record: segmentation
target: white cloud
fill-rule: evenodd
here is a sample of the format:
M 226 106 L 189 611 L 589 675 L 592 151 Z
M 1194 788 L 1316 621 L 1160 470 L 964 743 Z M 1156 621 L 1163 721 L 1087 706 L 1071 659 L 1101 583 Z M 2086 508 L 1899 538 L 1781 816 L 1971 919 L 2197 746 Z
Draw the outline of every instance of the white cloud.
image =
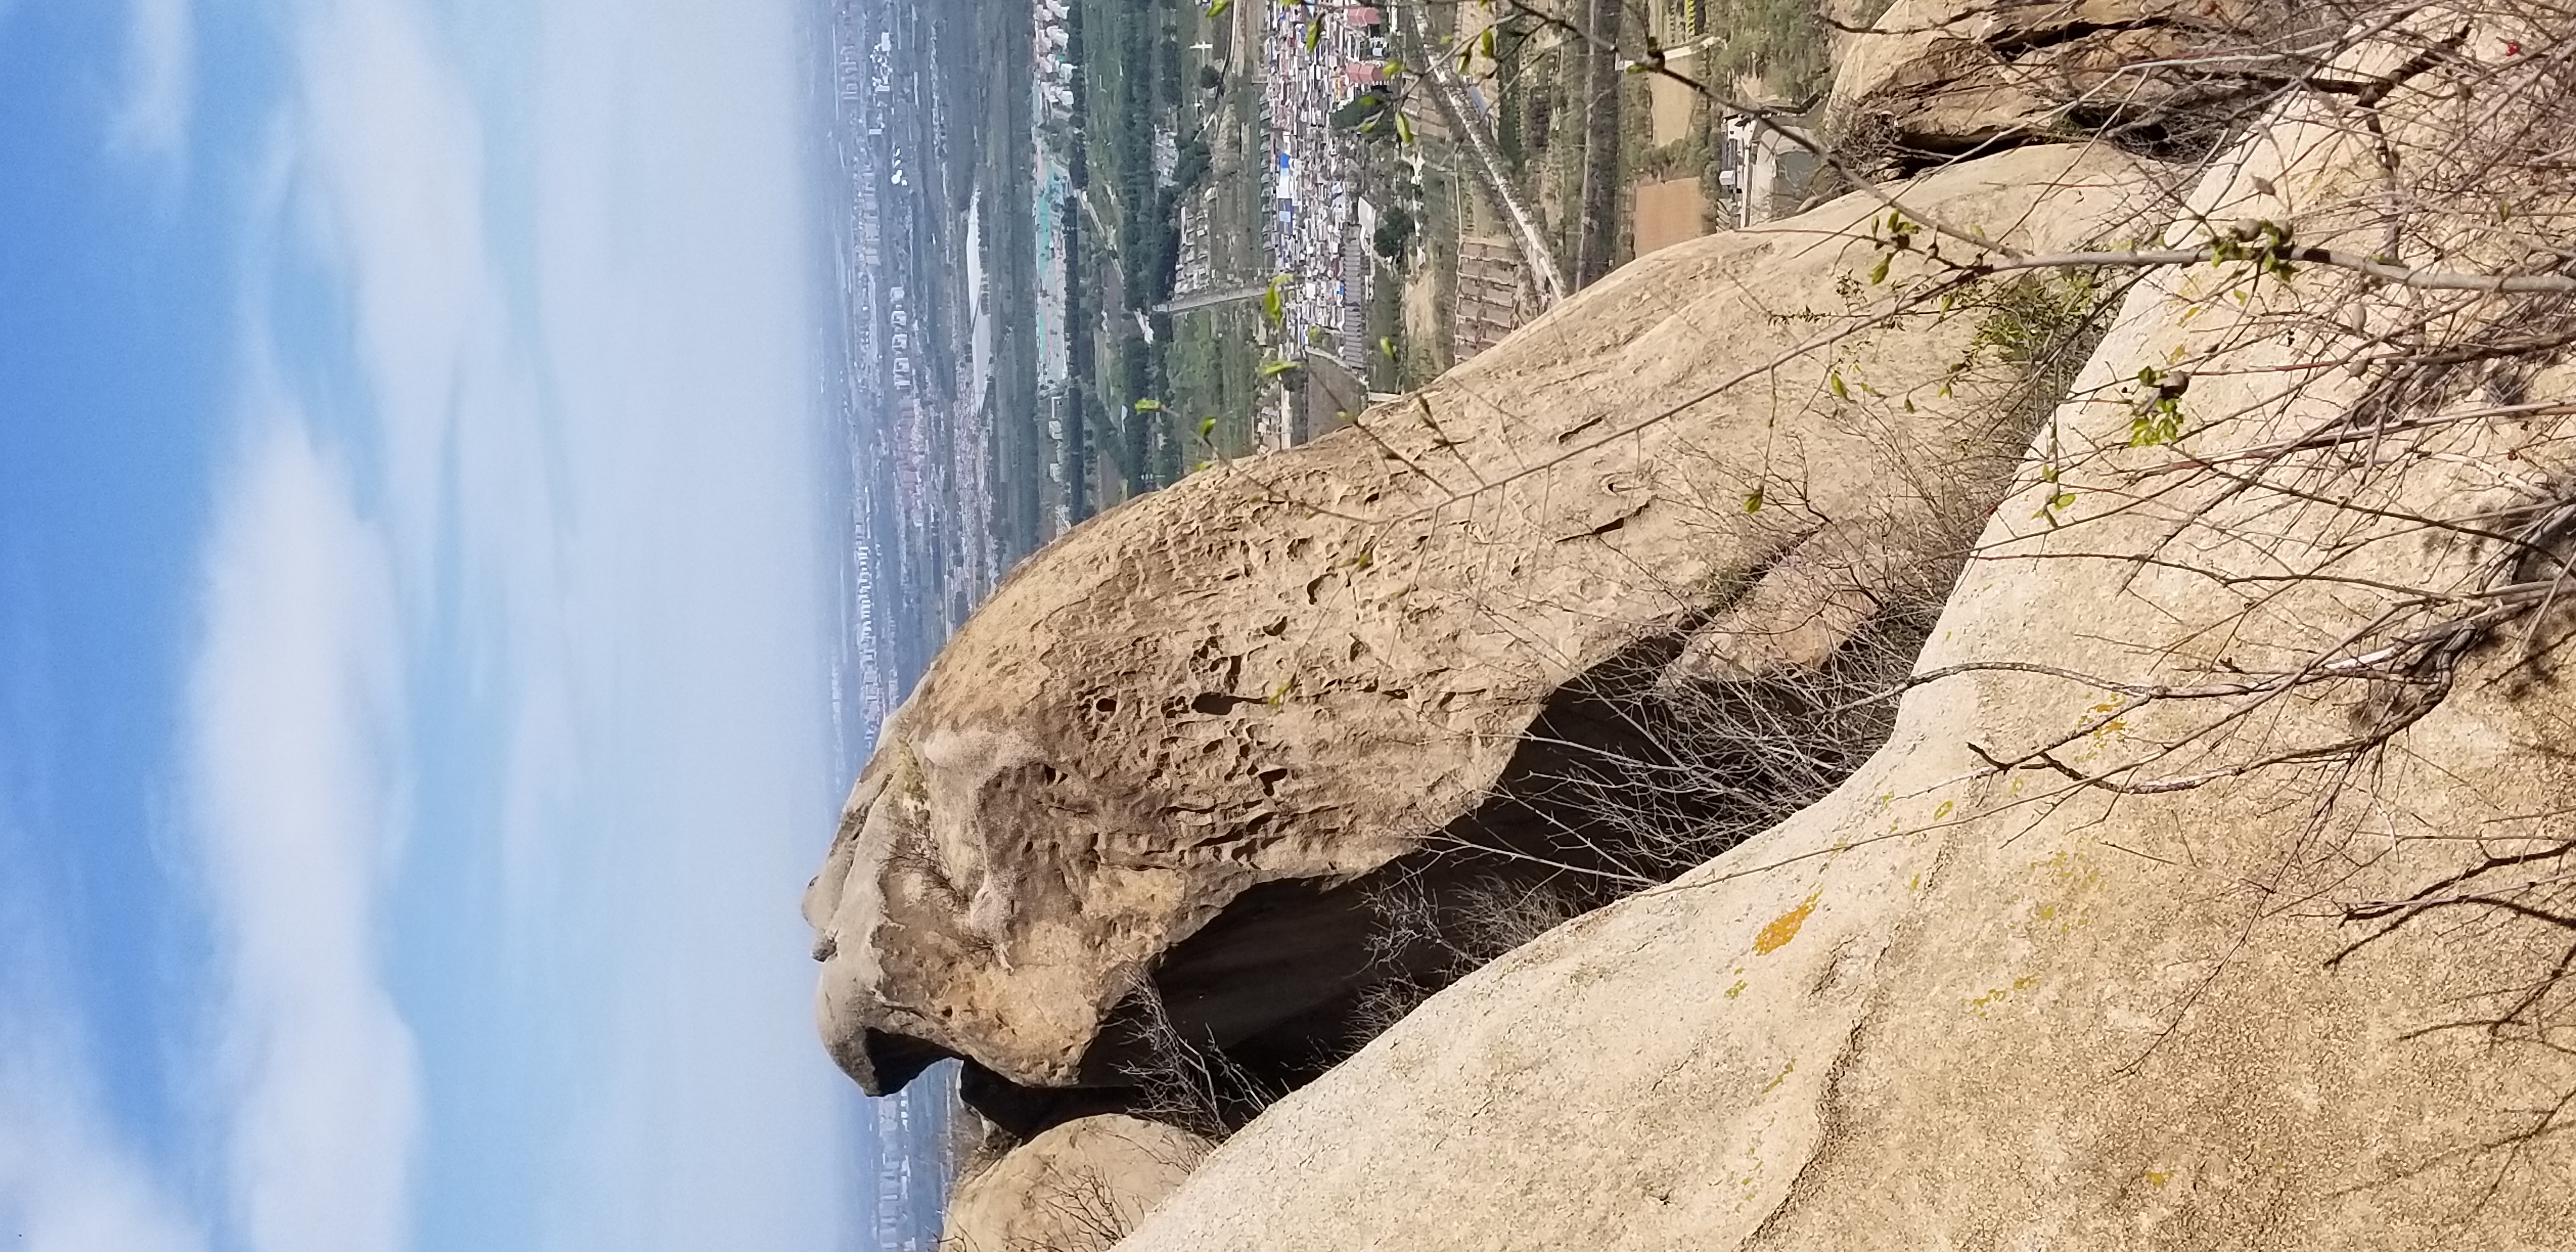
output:
M 0 1057 L 0 1225 L 16 1238 L 8 1247 L 27 1252 L 201 1252 L 206 1243 L 184 1214 L 161 1190 L 148 1168 L 117 1141 L 93 1105 L 74 1094 L 83 1086 L 76 1064 L 59 1055 L 30 1056 L 7 1047 Z
M 195 23 L 192 0 L 133 0 L 129 27 L 125 95 L 110 128 L 110 146 L 121 152 L 176 168 L 184 158 L 195 98 Z
M 98 1054 L 73 987 L 76 959 L 65 931 L 63 901 L 46 884 L 46 874 L 0 872 L 0 1242 L 12 1252 L 204 1252 L 206 1241 L 190 1213 L 168 1190 L 127 1130 L 108 1115 L 92 1057 Z M 38 816 L 51 806 L 21 789 L 42 786 L 31 777 L 0 767 L 0 869 L 28 867 L 37 839 L 61 837 Z M 42 771 L 48 751 L 0 728 L 0 746 L 16 754 L 11 766 Z
M 254 182 L 243 337 L 243 452 L 217 484 L 217 514 L 205 561 L 202 647 L 192 666 L 187 745 L 191 792 L 217 936 L 220 1101 L 231 1235 L 252 1252 L 397 1252 L 411 1245 L 426 1099 L 415 1037 L 387 983 L 388 902 L 406 833 L 409 702 L 405 658 L 432 598 L 441 489 L 459 412 L 483 409 L 495 341 L 483 255 L 480 160 L 471 109 L 437 60 L 423 12 L 401 0 L 329 0 L 278 9 L 297 82 L 281 107 L 265 174 Z M 282 333 L 265 279 L 318 257 L 348 291 L 363 410 L 308 414 L 290 400 L 291 380 L 338 369 L 333 340 L 299 341 Z M 316 433 L 327 428 L 362 450 L 365 477 Z
M 849 1176 L 837 1125 L 848 1090 L 811 1036 L 797 894 L 828 832 L 839 790 L 824 748 L 825 435 L 813 411 L 796 6 L 788 0 L 549 0 L 442 21 L 418 0 L 301 0 L 280 6 L 296 79 L 280 123 L 280 172 L 255 216 L 299 237 L 256 241 L 253 269 L 317 258 L 348 293 L 352 360 L 311 359 L 338 346 L 280 342 L 255 300 L 247 337 L 283 371 L 353 369 L 367 406 L 311 423 L 264 400 L 218 536 L 199 700 L 201 773 L 247 779 L 217 814 L 222 917 L 239 931 L 234 1020 L 242 1103 L 232 1141 L 244 1228 L 257 1252 L 399 1248 L 412 1158 L 504 1135 L 541 1166 L 531 1180 L 417 1162 L 434 1182 L 533 1187 L 525 1246 L 604 1252 L 835 1245 Z M 472 1060 L 439 1055 L 435 1073 L 533 1097 L 523 1109 L 417 1085 L 410 1032 L 381 987 L 377 899 L 401 804 L 404 700 L 470 710 L 475 768 L 495 768 L 488 825 L 418 832 L 420 857 L 465 867 L 498 910 L 472 919 L 504 968 L 449 971 L 478 1011 Z M 416 1144 L 421 1102 L 450 1098 L 511 1125 L 456 1125 Z M 350 430 L 366 513 L 308 429 Z M 460 1027 L 422 1009 L 418 1037 L 440 1048 Z M 517 241 L 523 272 L 496 260 L 495 234 Z M 494 64 L 459 62 L 477 36 L 497 51 Z M 406 690 L 434 662 L 443 688 Z M 426 1209 L 482 1199 L 429 1194 Z
M 77 1017 L 63 993 L 57 963 L 39 959 L 50 951 L 45 928 L 24 918 L 30 902 L 0 898 L 0 1232 L 13 1252 L 202 1252 L 206 1245 L 199 1230 L 100 1109 L 96 1081 L 78 1041 Z
M 552 874 L 539 843 L 549 808 L 564 804 L 563 778 L 577 752 L 571 738 L 563 605 L 569 578 L 558 555 L 572 506 L 564 479 L 583 469 L 567 465 L 541 410 L 541 358 L 514 322 L 491 240 L 488 110 L 479 110 L 436 13 L 416 0 L 299 0 L 285 32 L 296 75 L 285 127 L 301 197 L 295 212 L 308 229 L 300 245 L 316 251 L 348 291 L 353 365 L 365 384 L 377 496 L 399 600 L 423 610 L 440 594 L 457 598 L 443 608 L 475 629 L 472 681 L 515 706 L 495 736 L 515 744 L 508 811 L 498 828 L 506 891 L 518 902 L 542 896 Z
M 253 1252 L 390 1252 L 405 1246 L 419 1082 L 411 1037 L 381 981 L 378 905 L 397 835 L 390 816 L 399 782 L 398 642 L 384 545 L 355 511 L 345 473 L 318 450 L 300 425 L 270 400 L 255 403 L 248 450 L 222 491 L 207 567 L 203 646 L 193 668 L 187 741 L 195 812 L 220 947 L 222 1072 L 230 1081 L 229 1173 L 235 1221 Z
M 523 543 L 548 520 L 522 517 L 513 504 L 542 496 L 541 456 L 524 442 L 530 427 L 526 386 L 513 376 L 485 218 L 487 175 L 482 123 L 425 7 L 409 0 L 305 0 L 288 37 L 296 65 L 295 128 L 299 156 L 313 175 L 314 208 L 327 227 L 328 260 L 339 270 L 352 298 L 354 346 L 374 404 L 389 528 L 405 578 L 425 575 L 451 469 L 466 483 L 515 469 L 519 475 L 494 496 L 463 501 L 462 519 L 496 525 L 509 543 Z M 427 594 L 423 584 L 405 582 L 408 597 Z

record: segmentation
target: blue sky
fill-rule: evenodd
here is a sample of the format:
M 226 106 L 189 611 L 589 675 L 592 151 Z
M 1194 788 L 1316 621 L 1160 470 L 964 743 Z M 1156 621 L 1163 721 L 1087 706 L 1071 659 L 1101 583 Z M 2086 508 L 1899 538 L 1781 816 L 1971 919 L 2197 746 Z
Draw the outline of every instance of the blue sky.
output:
M 798 898 L 839 799 L 827 723 L 834 436 L 814 406 L 815 215 L 804 167 L 806 81 L 793 0 L 0 0 L 0 1236 L 35 1252 L 836 1248 L 863 1145 L 847 1141 L 851 1092 L 813 1043 Z

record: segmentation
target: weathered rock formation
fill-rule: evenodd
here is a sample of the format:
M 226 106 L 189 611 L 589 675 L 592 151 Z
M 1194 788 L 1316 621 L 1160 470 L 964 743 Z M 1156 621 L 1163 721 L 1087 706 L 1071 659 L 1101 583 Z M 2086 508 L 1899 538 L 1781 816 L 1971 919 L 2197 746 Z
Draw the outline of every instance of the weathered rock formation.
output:
M 1827 130 L 1847 139 L 1892 145 L 1919 158 L 2037 142 L 2102 136 L 2133 143 L 2158 144 L 2179 131 L 2216 135 L 2231 120 L 2214 107 L 2255 94 L 2291 71 L 2275 61 L 2226 62 L 2221 54 L 2242 52 L 2291 23 L 2292 6 L 2261 0 L 1898 0 L 1846 45 L 1828 103 Z
M 940 1246 L 948 1252 L 1101 1252 L 1131 1231 L 1202 1160 L 1210 1145 L 1198 1136 L 1166 1124 L 1115 1115 L 1094 1115 L 1059 1124 L 1021 1145 L 984 1170 L 962 1180 L 952 1196 Z
M 962 629 L 899 713 L 861 778 L 806 910 L 819 938 L 821 1028 L 837 1060 L 870 1091 L 895 1088 L 940 1055 L 968 1059 L 967 1098 L 1021 1135 L 1075 1114 L 1127 1106 L 1118 1092 L 1152 1047 L 1137 1007 L 1146 991 L 1168 1008 L 1171 1036 L 1214 1044 L 1273 1085 L 1301 1080 L 1345 1051 L 1376 970 L 1365 888 L 1390 873 L 1605 876 L 1630 885 L 1678 868 L 1672 850 L 1562 797 L 1594 753 L 1590 789 L 1682 795 L 1681 786 L 1634 786 L 1659 760 L 1631 722 L 1634 692 L 1825 673 L 1897 605 L 1935 603 L 2042 407 L 2027 404 L 2029 345 L 2083 321 L 2083 302 L 2016 301 L 2043 286 L 2001 286 L 1883 323 L 1869 316 L 1925 272 L 1924 240 L 1891 254 L 1879 202 L 1859 195 L 1763 230 L 1714 236 L 1635 264 L 1428 389 L 1303 448 L 1215 469 L 1098 517 L 1027 561 Z M 2030 149 L 1928 178 L 1905 193 L 1928 213 L 2030 249 L 2066 249 L 2126 224 L 2153 186 L 2144 168 L 2109 150 Z M 1723 766 L 1738 792 L 1793 793 L 1750 753 Z
M 2576 788 L 2576 693 L 2562 675 L 2576 443 L 2567 302 L 2400 288 L 2273 256 L 2151 272 L 2032 452 L 1935 631 L 1891 742 L 1831 797 L 1678 881 L 1577 921 L 1460 982 L 1222 1146 L 1126 1248 L 1181 1249 L 2564 1248 L 2576 1225 L 2575 892 L 2567 795 Z M 2569 203 L 2565 175 L 2495 159 L 2512 142 L 2526 158 L 2565 141 L 2564 73 L 2505 62 L 2533 36 L 2485 29 L 2453 46 L 2492 49 L 2391 98 L 2412 111 L 2361 122 L 2340 102 L 2301 101 L 2212 170 L 2187 207 L 2199 220 L 2273 222 L 2297 239 L 2430 264 L 2526 273 L 2558 264 L 2550 228 L 2529 234 L 2445 189 L 2508 187 L 2524 207 Z

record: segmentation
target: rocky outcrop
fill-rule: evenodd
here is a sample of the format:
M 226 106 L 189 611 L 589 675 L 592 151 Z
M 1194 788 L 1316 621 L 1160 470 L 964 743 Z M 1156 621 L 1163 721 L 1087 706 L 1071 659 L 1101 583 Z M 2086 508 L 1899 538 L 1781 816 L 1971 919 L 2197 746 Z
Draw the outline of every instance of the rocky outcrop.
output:
M 1657 822 L 1603 822 L 1598 799 L 1667 764 L 1635 726 L 1639 692 L 1754 690 L 1742 703 L 1789 727 L 1839 713 L 1789 698 L 1908 606 L 1937 603 L 1957 552 L 2010 471 L 2031 421 L 2029 346 L 2082 320 L 2082 301 L 2012 302 L 2044 286 L 2001 286 L 1885 323 L 1868 315 L 1925 272 L 1919 245 L 1870 282 L 1884 212 L 1856 196 L 1766 229 L 1714 236 L 1632 265 L 1433 386 L 1301 449 L 1215 468 L 1096 518 L 1026 562 L 958 634 L 887 729 L 806 902 L 821 961 L 820 1025 L 836 1059 L 870 1091 L 897 1087 L 937 1056 L 966 1057 L 968 1099 L 1020 1134 L 1111 1107 L 1160 1036 L 1221 1046 L 1258 1084 L 1293 1085 L 1347 1050 L 1383 960 L 1366 891 L 1392 873 L 1649 882 L 1705 854 L 1639 843 L 1708 825 L 1684 786 L 1660 785 Z M 2031 149 L 1928 177 L 1907 196 L 1952 222 L 2036 249 L 2068 248 L 2124 224 L 2152 182 L 2143 167 L 2106 150 Z M 1815 795 L 1832 776 L 1783 781 L 1750 749 L 1712 768 L 1714 797 Z M 1146 1030 L 1139 997 L 1168 1007 L 1168 1029 Z M 1929 618 L 1899 623 L 1901 658 Z
M 1866 160 L 1865 148 L 1885 146 L 1917 158 L 2100 135 L 2147 145 L 2172 139 L 2178 130 L 2215 136 L 2228 120 L 2210 107 L 2274 86 L 2283 71 L 2262 61 L 2232 64 L 2213 56 L 2241 52 L 2290 24 L 2290 7 L 2270 0 L 2067 0 L 2063 2 L 1972 0 L 1897 0 L 1886 12 L 1847 40 L 1828 102 L 1826 127 Z
M 1102 1252 L 1130 1231 L 1193 1170 L 1211 1145 L 1194 1134 L 1165 1124 L 1115 1115 L 1096 1115 L 1062 1123 L 1012 1150 L 987 1169 L 961 1180 L 951 1198 L 940 1246 L 945 1252 Z
M 2576 1222 L 2576 1066 L 2565 1044 L 2576 1010 L 2575 832 L 2566 823 L 2576 692 L 2556 670 L 2571 623 L 2546 589 L 2565 581 L 2576 449 L 2566 304 L 2373 284 L 2330 267 L 2233 264 L 2156 270 L 2137 290 L 2028 462 L 1941 619 L 1890 743 L 1828 799 L 1678 881 L 1567 925 L 1453 987 L 1222 1146 L 1126 1248 L 1181 1249 L 2555 1248 Z M 2523 75 L 2430 83 L 2385 145 L 2335 105 L 2302 105 L 2217 165 L 2186 207 L 2201 220 L 2270 222 L 2299 240 L 2528 273 L 2534 243 L 2493 218 L 2428 209 L 2470 169 L 2565 204 L 2564 177 L 2503 163 L 2463 137 L 2533 135 L 2527 154 L 2564 141 L 2566 92 Z M 2412 219 L 2384 218 L 2362 188 L 2404 188 Z

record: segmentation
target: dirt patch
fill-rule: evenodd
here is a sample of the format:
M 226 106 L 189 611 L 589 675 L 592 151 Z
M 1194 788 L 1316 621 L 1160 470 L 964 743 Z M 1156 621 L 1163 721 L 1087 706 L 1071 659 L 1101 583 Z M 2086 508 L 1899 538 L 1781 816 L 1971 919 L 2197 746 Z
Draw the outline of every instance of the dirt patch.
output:
M 1441 341 L 1444 329 L 1441 323 L 1436 276 L 1427 265 L 1407 277 L 1403 285 L 1402 306 L 1402 325 L 1407 344 L 1436 344 Z M 1445 367 L 1448 361 L 1443 356 L 1439 363 Z
M 1707 233 L 1704 193 L 1699 179 L 1681 179 L 1639 185 L 1636 194 L 1635 221 L 1635 252 L 1639 257 Z
M 1651 136 L 1653 145 L 1660 147 L 1680 142 L 1689 137 L 1696 94 L 1692 88 L 1669 77 L 1655 75 L 1650 78 L 1651 108 Z

